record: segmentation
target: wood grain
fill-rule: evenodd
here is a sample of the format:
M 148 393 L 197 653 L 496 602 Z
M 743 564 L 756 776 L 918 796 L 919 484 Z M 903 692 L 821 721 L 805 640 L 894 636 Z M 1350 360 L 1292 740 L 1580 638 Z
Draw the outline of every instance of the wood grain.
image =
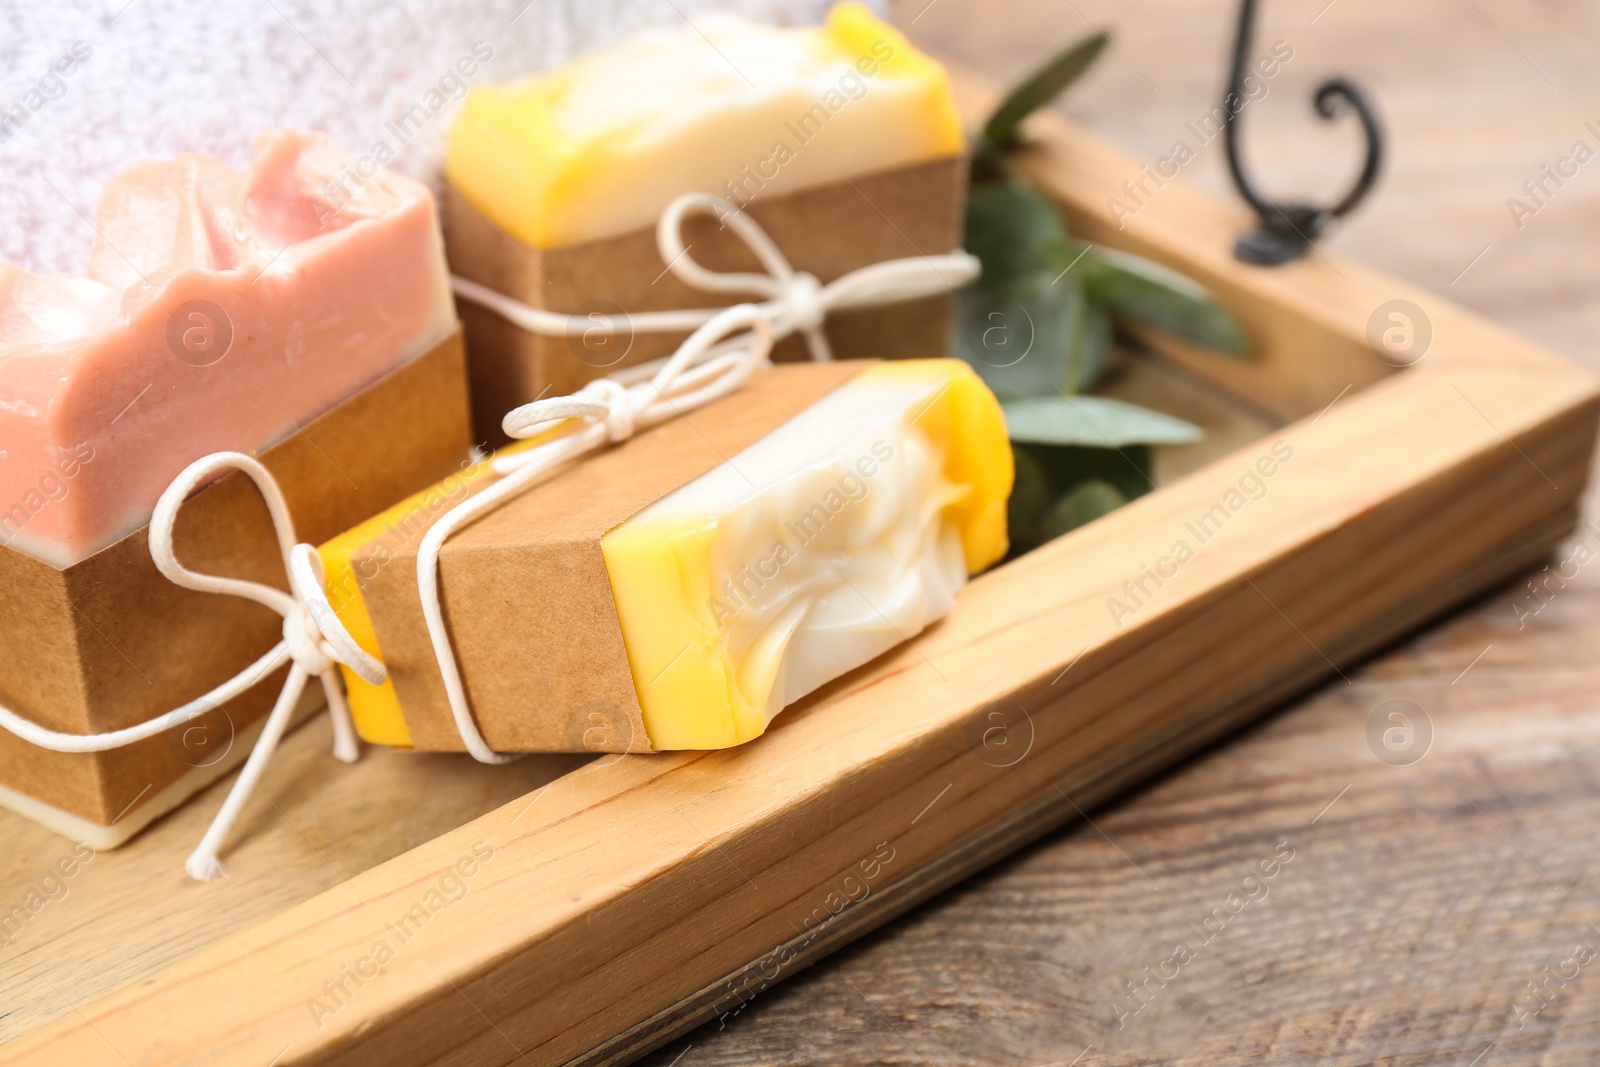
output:
M 1212 278 L 1263 349 L 1258 379 L 1226 381 L 1259 404 L 1314 400 L 1287 387 L 1298 337 L 1307 361 L 1326 354 L 1341 374 L 1366 372 L 1375 383 L 971 584 L 948 620 L 787 712 L 761 740 L 726 752 L 598 761 L 182 960 L 5 1048 L 6 1062 L 485 1063 L 623 1059 L 711 1015 L 726 1017 L 826 946 L 808 938 L 878 923 L 984 861 L 1239 724 L 1527 561 L 1570 527 L 1594 443 L 1597 379 L 1433 297 L 1437 341 L 1427 361 L 1400 375 L 1372 374 L 1364 329 L 1369 309 L 1408 286 L 1334 259 L 1271 275 L 1239 268 L 1193 236 L 1226 229 L 1227 216 L 1175 191 L 1141 214 L 1136 234 L 1185 269 Z M 1070 209 L 1093 221 L 1094 203 L 1072 203 L 1073 191 L 1126 169 L 1128 158 L 1063 123 L 1044 123 L 1032 165 L 1057 178 Z M 1286 840 L 1251 858 L 1287 884 L 1296 854 Z M 1170 574 L 1162 555 L 1191 535 L 1201 544 Z M 1166 579 L 1137 597 L 1126 589 L 1153 561 Z M 1248 487 L 1206 534 L 1192 528 Z M 1222 895 L 1224 926 L 1248 906 Z M 1223 380 L 1220 359 L 1188 368 Z M 1258 494 L 1241 477 L 1252 470 L 1271 484 Z M 1111 598 L 1130 597 L 1137 609 L 1119 617 Z
M 798 980 L 763 990 L 736 1016 L 664 1048 L 659 1062 L 876 1062 L 1067 1063 L 1093 1043 L 1080 1062 L 1468 1062 L 1493 1042 L 1482 1062 L 1591 1062 L 1596 1038 L 1579 981 L 1519 1031 L 1506 1017 L 1510 996 L 1546 963 L 1557 967 L 1593 916 L 1585 909 L 1588 859 L 1577 846 L 1593 820 L 1595 730 L 1583 712 L 1594 687 L 1579 665 L 1595 600 L 1587 571 L 1517 628 L 1514 590 L 1361 671 L 1346 662 L 1363 644 L 1329 650 L 1351 680 L 1150 788 L 979 879 Z M 660 832 L 699 849 L 690 865 L 736 917 L 741 873 L 764 883 L 770 874 L 747 860 L 767 849 L 724 836 L 718 808 L 733 801 L 725 788 L 704 796 L 684 777 L 646 821 L 595 824 L 602 839 L 649 843 Z M 352 848 L 354 869 L 430 835 L 467 806 L 418 773 L 409 808 L 396 808 L 374 767 L 363 824 L 406 837 L 344 840 L 345 823 L 317 807 L 320 773 L 296 779 L 294 795 L 329 819 L 309 840 Z M 1282 841 L 1297 849 L 1262 901 L 1248 905 L 1126 1028 L 1117 1028 L 1109 999 L 1145 966 L 1156 967 Z M 86 935 L 74 982 L 107 987 L 251 921 L 171 892 L 159 935 L 122 927 L 143 950 L 107 967 Z M 536 1021 L 494 1007 L 507 1000 L 550 1012 L 594 989 L 522 983 L 501 969 L 460 994 L 490 1009 L 477 1037 L 439 1062 L 511 1063 L 542 1051 L 522 1041 Z M 1433 750 L 1410 768 L 1377 763 L 1364 730 L 1373 706 L 1400 695 L 1424 704 L 1437 729 Z M 39 993 L 58 977 L 50 942 L 91 921 L 71 895 L 42 914 L 30 963 L 34 1018 L 73 1012 Z M 982 801 L 935 783 L 873 814 L 924 826 Z M 73 985 L 62 985 L 103 1031 L 74 1030 L 87 1043 L 38 1062 L 122 1062 L 108 1038 L 145 1060 Z M 1182 32 L 1217 16 L 1149 3 L 1137 7 L 1171 44 L 1170 69 L 1197 67 Z M 211 1025 L 206 1008 L 231 988 L 214 973 L 187 987 L 194 995 L 158 1018 L 168 1031 Z M 307 853 L 261 852 L 263 866 L 235 871 L 241 887 L 275 877 L 297 894 L 315 880 L 270 867 L 302 868 Z M 564 902 L 547 869 L 537 879 L 510 879 L 508 916 Z M 1019 26 L 944 0 L 917 24 L 954 16 L 974 39 Z M 815 854 L 782 837 L 796 857 L 771 873 L 801 897 L 815 880 Z M 949 644 L 961 635 L 946 626 L 917 644 L 931 664 L 981 659 Z M 1168 642 L 1149 663 L 1229 674 L 1242 660 L 1196 664 Z M 1536 523 L 1508 543 L 1499 565 L 1526 558 L 1551 536 Z M 439 961 L 437 942 L 473 930 L 434 927 L 414 947 L 417 971 Z M 964 872 L 961 852 L 923 867 L 924 890 Z M 420 1006 L 417 1026 L 473 1014 L 466 1001 Z M 291 959 L 260 930 L 256 978 Z M 1537 449 L 1530 454 L 1562 483 L 1587 457 L 1552 459 Z M 650 904 L 685 909 L 694 878 L 653 895 Z M 1070 812 L 1018 805 L 1006 809 L 1030 826 Z M 1466 513 L 1455 518 L 1464 539 L 1505 516 Z M 1061 782 L 1087 808 L 1102 793 L 1091 780 Z M 1360 579 L 1360 554 L 1323 571 L 1347 582 Z M 394 1044 L 366 1044 L 368 1062 L 399 1062 Z M 1390 541 L 1429 515 L 1387 516 Z M 305 1059 L 263 1040 L 257 1062 Z M 809 735 L 817 708 L 784 725 L 785 736 Z M 593 932 L 561 938 L 555 948 L 595 950 Z M 252 843 L 299 832 L 269 819 Z M 1262 704 L 1305 682 L 1287 670 Z M 456 855 L 412 856 L 432 876 Z M 856 699 L 866 722 L 879 710 L 869 694 Z M 1447 541 L 1420 553 L 1413 566 L 1452 549 Z M 224 1062 L 230 1049 L 210 1045 L 200 1060 Z M 893 881 L 866 898 L 897 903 Z M 1050 38 L 1036 26 L 1022 39 L 1041 49 Z M 983 749 L 982 731 L 964 737 L 963 753 Z M 501 961 L 515 930 L 496 928 Z M 923 671 L 907 650 L 896 670 Z M 97 916 L 127 917 L 129 909 L 108 904 Z M 709 773 L 700 783 L 724 786 L 729 776 Z M 1517 469 L 1503 446 L 1501 477 Z M 384 994 L 363 989 L 360 1011 Z M 369 875 L 343 892 L 362 897 Z M 697 843 L 685 825 L 717 836 Z M 636 963 L 644 943 L 621 948 Z M 902 775 L 907 794 L 925 783 Z
M 349 767 L 333 761 L 328 718 L 321 714 L 286 737 L 257 793 L 241 817 L 225 857 L 228 879 L 200 888 L 185 875 L 182 863 L 207 828 L 234 777 L 212 785 L 119 850 L 91 854 L 64 879 L 55 865 L 76 852 L 73 843 L 7 812 L 1 813 L 0 922 L 0 1042 L 9 1041 L 185 956 L 231 932 L 247 928 L 473 818 L 522 796 L 583 763 L 582 757 L 532 757 L 495 769 L 455 755 L 411 753 L 367 746 L 360 762 Z M 47 902 L 20 925 L 4 921 L 34 891 Z M 53 871 L 58 876 L 54 887 L 44 879 Z
M 533 791 L 584 762 L 582 757 L 540 757 L 493 769 L 459 755 L 409 753 L 368 746 L 360 763 L 347 768 L 332 761 L 329 724 L 321 718 L 289 735 L 234 837 L 227 856 L 228 880 L 205 890 L 191 884 L 181 867 L 222 799 L 223 786 L 213 786 L 142 835 L 133 847 L 92 856 L 63 881 L 57 897 L 19 927 L 0 926 L 0 986 L 7 994 L 0 1020 L 0 1043 L 10 1041 L 192 953 L 197 948 L 247 928 L 455 827 Z M 1115 382 L 1117 395 L 1158 404 L 1207 428 L 1210 437 L 1196 444 L 1156 449 L 1156 478 L 1166 481 L 1265 433 L 1271 422 L 1176 369 L 1125 351 Z M 73 844 L 7 812 L 0 812 L 0 835 L 8 862 L 0 874 L 0 924 L 14 905 L 24 902 L 54 865 L 75 853 Z M 107 958 L 106 944 L 118 945 L 115 961 Z
M 1600 1061 L 1600 994 L 1588 968 L 1521 1029 L 1512 1005 L 1547 965 L 1556 970 L 1578 940 L 1597 948 L 1594 863 L 1588 845 L 1599 808 L 1600 730 L 1593 663 L 1600 632 L 1600 569 L 1588 564 L 1542 608 L 1525 583 L 1542 575 L 1543 560 L 1455 616 L 1345 673 L 1350 675 L 1106 809 L 1069 827 L 760 998 L 732 1022 L 695 1031 L 650 1058 L 653 1067 L 798 1063 L 1061 1065 L 1227 1064 L 1576 1065 Z M 1600 74 L 1592 62 L 1600 11 L 1577 3 L 1340 0 L 1313 22 L 1327 0 L 1264 2 L 1259 40 L 1292 39 L 1298 54 L 1265 104 L 1246 113 L 1246 146 L 1270 193 L 1331 192 L 1352 173 L 1356 156 L 1347 129 L 1323 130 L 1306 105 L 1318 78 L 1349 72 L 1373 91 L 1390 133 L 1388 163 L 1375 197 L 1322 245 L 1442 294 L 1586 365 L 1599 368 L 1600 172 L 1587 169 L 1518 231 L 1504 202 L 1568 149 L 1600 111 Z M 1078 0 L 1072 3 L 905 0 L 892 10 L 914 37 L 1006 81 L 1094 23 L 1114 31 L 1118 46 L 1068 99 L 1065 110 L 1146 160 L 1158 158 L 1219 92 L 1234 5 L 1163 0 Z M 1119 1029 L 1110 1005 L 1125 981 L 1156 965 L 1283 839 L 1301 849 L 1262 905 L 1253 905 L 1146 1010 Z M 1436 729 L 1433 750 L 1409 768 L 1379 763 L 1364 740 L 1371 711 L 1392 698 L 1422 705 Z M 1208 147 L 1180 179 L 1205 191 L 1229 194 L 1222 153 Z

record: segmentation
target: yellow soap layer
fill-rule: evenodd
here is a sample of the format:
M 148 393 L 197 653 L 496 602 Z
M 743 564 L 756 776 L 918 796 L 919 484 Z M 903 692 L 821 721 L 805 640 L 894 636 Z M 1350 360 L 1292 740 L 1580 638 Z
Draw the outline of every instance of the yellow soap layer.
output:
M 656 749 L 729 747 L 761 734 L 767 725 L 763 708 L 741 694 L 770 688 L 778 657 L 763 660 L 766 677 L 750 677 L 750 663 L 734 664 L 719 643 L 710 570 L 711 546 L 717 531 L 717 516 L 706 515 L 668 531 L 631 529 L 626 522 L 605 535 L 602 544 L 647 731 Z M 852 381 L 929 382 L 934 396 L 915 413 L 914 425 L 942 454 L 944 478 L 965 490 L 944 504 L 958 532 L 968 572 L 975 573 L 1001 559 L 1007 550 L 1006 503 L 1012 484 L 1012 460 L 1000 407 L 978 377 L 961 360 L 933 359 L 878 363 Z M 396 549 L 402 541 L 414 548 L 428 525 L 448 508 L 465 498 L 470 487 L 492 475 L 486 463 L 477 463 L 320 546 L 327 593 L 339 617 L 361 647 L 381 659 L 382 652 L 364 600 L 354 554 L 377 541 Z M 346 668 L 342 671 L 357 732 L 367 742 L 406 747 L 412 742 L 393 685 L 371 686 Z M 367 552 L 364 570 L 382 566 L 387 553 L 381 547 Z M 546 438 L 510 445 L 502 454 L 522 451 Z M 672 664 L 664 674 L 646 665 Z
M 767 723 L 767 701 L 784 650 L 755 647 L 738 657 L 729 649 L 721 599 L 727 595 L 713 579 L 712 553 L 720 516 L 712 514 L 654 523 L 627 522 L 605 535 L 602 544 L 648 736 L 656 749 L 715 749 L 739 744 L 763 733 Z M 953 358 L 882 362 L 840 389 L 899 381 L 929 384 L 929 399 L 906 417 L 942 458 L 944 479 L 953 488 L 941 505 L 959 535 L 968 574 L 1000 561 L 1007 549 L 1006 504 L 1012 485 L 1012 457 L 999 404 L 968 364 Z
M 382 654 L 371 617 L 361 592 L 362 581 L 370 579 L 387 561 L 394 550 L 404 544 L 414 548 L 433 521 L 447 509 L 465 499 L 470 486 L 492 475 L 486 462 L 477 462 L 400 502 L 318 547 L 325 574 L 325 591 L 341 623 L 363 649 L 381 660 Z M 365 681 L 347 667 L 340 667 L 356 732 L 367 742 L 407 748 L 412 744 L 391 680 L 377 687 Z M 354 555 L 363 548 L 376 542 L 378 546 L 358 568 Z
M 963 148 L 962 130 L 946 72 L 861 3 L 834 6 L 824 26 L 782 30 L 705 19 L 704 31 L 651 31 L 521 83 L 470 90 L 449 134 L 446 177 L 490 222 L 530 246 L 550 248 L 649 226 L 674 195 L 699 190 L 742 200 L 760 190 L 791 191 L 859 173 L 958 154 Z

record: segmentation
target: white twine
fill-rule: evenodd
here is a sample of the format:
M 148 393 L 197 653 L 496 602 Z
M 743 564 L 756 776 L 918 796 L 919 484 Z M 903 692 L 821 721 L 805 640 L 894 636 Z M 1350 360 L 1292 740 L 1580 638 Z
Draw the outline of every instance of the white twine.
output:
M 886 261 L 853 271 L 824 286 L 810 273 L 796 271 L 764 230 L 752 218 L 710 194 L 685 194 L 670 202 L 657 223 L 657 247 L 666 268 L 687 284 L 706 291 L 756 293 L 766 300 L 727 308 L 643 313 L 621 316 L 633 332 L 674 332 L 697 327 L 672 356 L 592 381 L 570 396 L 537 400 L 512 410 L 503 418 L 503 429 L 512 438 L 533 438 L 570 419 L 584 425 L 542 445 L 490 462 L 503 480 L 443 514 L 425 536 L 418 550 L 417 579 L 424 617 L 455 725 L 471 756 L 484 763 L 503 763 L 517 757 L 493 751 L 481 735 L 470 709 L 440 601 L 438 574 L 440 550 L 447 536 L 508 496 L 539 481 L 572 460 L 733 392 L 768 358 L 774 341 L 796 331 L 804 335 L 814 361 L 833 359 L 823 328 L 829 312 L 908 301 L 954 289 L 978 277 L 978 259 L 965 252 Z M 766 274 L 714 272 L 702 267 L 689 254 L 681 233 L 686 216 L 700 212 L 721 219 L 756 257 Z M 457 275 L 451 278 L 457 295 L 484 305 L 529 332 L 561 337 L 582 333 L 584 319 L 534 308 Z
M 266 606 L 283 617 L 283 639 L 250 666 L 202 696 L 167 713 L 131 727 L 97 734 L 79 735 L 50 731 L 0 706 L 0 725 L 24 740 L 50 750 L 74 753 L 105 751 L 152 737 L 207 713 L 244 692 L 287 662 L 291 667 L 284 686 L 238 779 L 185 867 L 191 877 L 208 883 L 224 875 L 218 852 L 280 740 L 310 676 L 321 678 L 333 721 L 335 758 L 352 763 L 360 754 L 336 666 L 343 663 L 372 684 L 381 684 L 387 675 L 383 664 L 360 648 L 339 621 L 325 594 L 321 561 L 313 545 L 297 543 L 288 506 L 273 476 L 257 459 L 232 451 L 205 456 L 182 471 L 159 499 L 149 527 L 149 550 L 158 568 L 171 582 L 194 590 L 243 597 Z M 179 509 L 195 487 L 230 467 L 254 480 L 271 513 L 291 590 L 290 594 L 258 582 L 198 573 L 182 565 L 174 554 L 173 531 Z
M 532 438 L 572 420 L 573 430 L 535 447 L 490 461 L 500 480 L 443 514 L 425 535 L 417 555 L 418 587 L 427 627 L 456 726 L 470 754 L 483 763 L 502 763 L 517 757 L 490 749 L 472 716 L 439 599 L 439 553 L 447 536 L 511 495 L 538 482 L 572 460 L 732 393 L 768 358 L 774 341 L 795 331 L 804 334 L 814 360 L 833 358 L 822 328 L 829 312 L 906 301 L 957 288 L 978 276 L 978 260 L 963 252 L 890 261 L 862 268 L 825 285 L 791 265 L 759 225 L 714 196 L 691 193 L 672 202 L 659 220 L 656 243 L 668 270 L 690 285 L 709 291 L 754 293 L 765 300 L 725 308 L 644 313 L 624 317 L 636 332 L 694 331 L 671 356 L 591 382 L 570 396 L 538 400 L 507 413 L 502 426 L 512 438 Z M 321 561 L 313 545 L 297 543 L 286 500 L 272 475 L 258 460 L 238 452 L 218 452 L 199 459 L 181 472 L 161 496 L 149 526 L 149 547 L 156 565 L 170 581 L 193 590 L 250 598 L 283 616 L 283 640 L 240 673 L 190 703 L 129 728 L 81 736 L 48 730 L 0 705 L 0 726 L 38 747 L 63 752 L 101 752 L 158 735 L 219 707 L 287 663 L 291 668 L 273 710 L 221 809 L 184 866 L 194 879 L 211 882 L 225 874 L 217 854 L 273 754 L 310 676 L 320 677 L 330 707 L 336 759 L 352 763 L 360 752 L 336 667 L 342 663 L 371 685 L 383 684 L 387 669 L 352 639 L 326 597 Z M 172 538 L 178 511 L 194 488 L 226 469 L 236 469 L 253 479 L 268 505 L 288 574 L 290 593 L 260 583 L 194 572 L 176 560 Z M 712 272 L 692 260 L 681 237 L 683 219 L 696 211 L 720 217 L 753 252 L 767 274 Z M 534 333 L 564 336 L 589 328 L 584 318 L 535 309 L 460 277 L 451 278 L 456 292 Z
M 658 252 L 668 271 L 689 286 L 705 291 L 753 294 L 762 300 L 757 305 L 779 339 L 797 331 L 805 335 L 812 360 L 828 361 L 834 358 L 822 327 L 829 312 L 904 302 L 959 288 L 979 276 L 978 260 L 966 252 L 906 258 L 878 263 L 851 272 L 824 286 L 810 273 L 796 271 L 759 223 L 727 202 L 710 194 L 685 194 L 670 202 L 658 221 L 656 233 Z M 729 273 L 707 270 L 690 257 L 682 235 L 685 217 L 698 213 L 712 215 L 731 230 L 757 258 L 765 273 Z M 451 283 L 457 296 L 489 308 L 528 332 L 551 336 L 580 336 L 592 327 L 588 318 L 535 308 L 468 279 L 452 274 Z M 684 332 L 708 323 L 722 308 L 624 313 L 606 318 L 620 319 L 632 333 Z
M 582 423 L 576 430 L 522 452 L 493 459 L 490 466 L 504 478 L 445 512 L 424 535 L 417 556 L 418 588 L 423 614 L 454 722 L 471 756 L 483 763 L 504 763 L 516 757 L 491 750 L 472 716 L 440 601 L 438 575 L 441 547 L 450 534 L 509 496 L 544 479 L 566 463 L 608 444 L 623 442 L 638 432 L 735 391 L 768 356 L 775 337 L 771 320 L 756 305 L 744 304 L 725 309 L 701 326 L 645 381 L 630 386 L 614 379 L 593 380 L 573 395 L 539 400 L 507 413 L 502 426 L 514 438 L 532 438 L 570 420 Z M 748 330 L 744 336 L 729 339 L 729 333 Z

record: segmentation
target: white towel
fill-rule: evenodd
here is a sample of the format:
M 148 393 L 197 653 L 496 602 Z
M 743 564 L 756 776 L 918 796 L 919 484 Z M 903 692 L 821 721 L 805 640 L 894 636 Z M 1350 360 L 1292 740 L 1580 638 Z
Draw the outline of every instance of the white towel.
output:
M 86 265 L 98 195 L 109 178 L 132 161 L 194 151 L 215 155 L 237 167 L 249 163 L 254 133 L 275 126 L 321 130 L 340 146 L 364 155 L 381 139 L 397 154 L 390 166 L 437 186 L 445 133 L 466 85 L 501 83 L 542 70 L 643 27 L 678 25 L 713 10 L 730 10 L 784 24 L 819 21 L 828 0 L 240 0 L 0 0 L 0 256 L 31 270 L 77 273 Z M 390 124 L 420 103 L 432 116 L 402 141 Z

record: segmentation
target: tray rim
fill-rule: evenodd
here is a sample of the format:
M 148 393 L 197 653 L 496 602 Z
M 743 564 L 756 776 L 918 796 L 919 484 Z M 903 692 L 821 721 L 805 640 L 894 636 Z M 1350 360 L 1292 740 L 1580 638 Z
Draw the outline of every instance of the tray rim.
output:
M 817 891 L 810 883 L 779 903 L 748 878 L 757 918 L 728 934 L 733 954 L 708 944 L 685 956 L 677 926 L 663 921 L 696 901 L 737 914 L 745 869 L 772 881 L 825 857 L 857 857 L 873 826 L 859 811 L 837 822 L 816 778 L 738 795 L 765 804 L 720 814 L 704 795 L 705 780 L 731 760 L 782 777 L 785 763 L 803 759 L 845 801 L 868 799 L 907 819 L 937 790 L 886 792 L 882 780 L 904 769 L 916 784 L 946 775 L 968 787 L 969 817 L 902 830 L 892 847 L 910 860 L 858 903 L 822 920 L 817 953 L 780 966 L 780 978 L 1077 813 L 1078 800 L 1054 801 L 1039 783 L 1066 780 L 1087 807 L 1339 668 L 1304 652 L 1259 680 L 1256 694 L 1225 709 L 1191 706 L 1184 738 L 1150 753 L 1124 743 L 1125 768 L 1096 783 L 1067 763 L 1026 766 L 989 784 L 972 764 L 994 769 L 969 742 L 996 705 L 1034 703 L 1042 720 L 1066 698 L 1115 687 L 1114 667 L 1157 640 L 1176 640 L 1208 615 L 1237 614 L 1250 585 L 1277 580 L 1388 520 L 1393 502 L 1458 499 L 1484 513 L 1515 482 L 1534 519 L 1462 535 L 1462 586 L 1437 598 L 1371 596 L 1393 609 L 1401 632 L 1547 549 L 1573 525 L 1600 414 L 1600 379 L 1417 287 L 1333 256 L 1267 272 L 1233 263 L 1227 250 L 1244 214 L 1175 184 L 1119 228 L 1101 197 L 1138 163 L 1055 114 L 1036 116 L 1019 164 L 1058 200 L 1076 233 L 1173 264 L 1215 290 L 1272 356 L 1291 344 L 1328 357 L 1336 374 L 1366 384 L 1285 428 L 1319 462 L 1337 466 L 1322 451 L 1369 431 L 1405 433 L 1459 393 L 1483 420 L 1449 419 L 1448 456 L 1406 457 L 1402 493 L 1346 493 L 1287 536 L 1247 508 L 1240 531 L 1257 539 L 1211 559 L 1206 588 L 1152 604 L 1152 611 L 1080 650 L 1011 652 L 1007 681 L 971 645 L 990 649 L 972 619 L 1009 596 L 1037 608 L 1048 572 L 1124 562 L 1141 529 L 1185 513 L 1256 448 L 1233 454 L 976 582 L 953 620 L 830 687 L 747 755 L 691 753 L 581 768 L 548 787 L 535 821 L 513 828 L 521 801 L 487 814 L 0 1048 L 0 1063 L 134 1062 L 501 1062 L 523 1056 L 542 1062 L 622 1062 L 707 1019 L 706 995 L 785 945 L 749 929 Z M 334 974 L 385 917 L 480 840 L 515 862 L 484 865 L 485 882 L 437 917 L 445 929 L 317 1028 L 303 1003 L 318 989 L 304 975 Z M 918 699 L 940 691 L 928 672 L 955 674 L 956 695 L 925 722 L 882 726 L 868 756 L 842 760 L 828 749 L 830 719 L 894 693 Z M 1365 352 L 1366 321 L 1378 297 L 1414 301 L 1434 320 L 1434 347 L 1419 365 L 1392 375 Z M 608 979 L 638 986 L 568 1027 L 551 1030 L 540 1003 L 580 1002 Z M 665 839 L 611 863 L 588 839 L 596 828 L 658 829 Z M 1289 415 L 1306 407 L 1286 364 L 1267 366 L 1272 389 L 1258 399 Z M 623 878 L 626 885 L 551 891 L 535 873 L 552 869 Z M 1216 381 L 1215 359 L 1151 334 L 1154 347 Z M 1106 718 L 1063 727 L 1053 711 L 1054 747 L 1105 737 Z M 1081 589 L 1025 622 L 1034 628 L 1081 606 Z M 1396 636 L 1375 631 L 1332 654 L 1342 660 Z M 1027 791 L 1043 798 L 1026 811 L 986 798 L 1003 787 L 1005 800 Z M 976 80 L 956 73 L 969 111 L 988 95 Z M 1539 499 L 1524 461 L 1555 487 L 1546 508 Z M 1084 661 L 1070 685 L 1041 705 L 1034 699 L 1073 669 Z M 746 942 L 768 947 L 728 968 Z M 434 1031 L 442 1019 L 454 1022 L 448 1045 Z M 592 919 L 615 927 L 601 936 L 585 933 Z M 669 981 L 651 973 L 680 960 Z M 674 811 L 690 829 L 661 825 Z M 214 1010 L 171 1014 L 197 1002 Z

